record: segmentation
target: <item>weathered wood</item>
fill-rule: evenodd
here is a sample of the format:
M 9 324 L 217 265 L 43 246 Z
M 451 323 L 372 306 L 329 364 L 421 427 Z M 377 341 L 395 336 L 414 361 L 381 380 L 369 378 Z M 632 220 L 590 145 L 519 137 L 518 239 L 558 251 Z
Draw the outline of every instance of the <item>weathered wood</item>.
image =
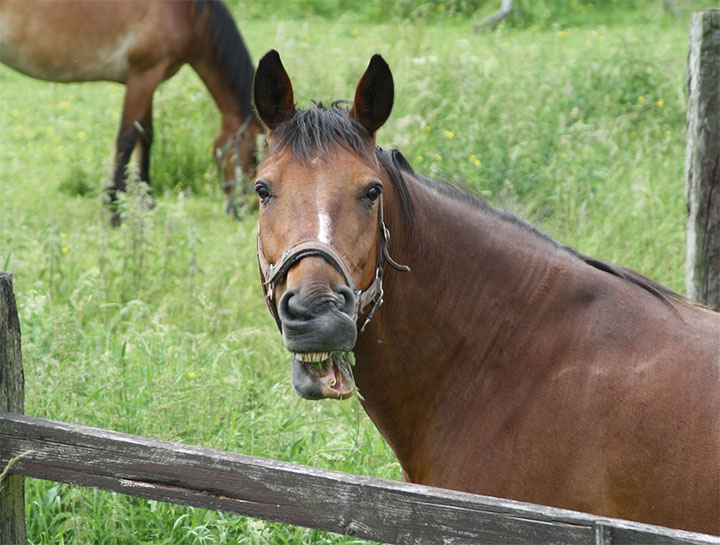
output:
M 716 310 L 720 310 L 720 10 L 711 10 L 693 14 L 691 19 L 688 76 L 687 144 L 685 169 L 686 177 L 686 196 L 689 214 L 687 227 L 686 264 L 686 289 L 690 297 Z
M 7 460 L 23 452 L 34 451 L 14 465 L 11 471 L 27 476 L 104 489 L 147 498 L 231 512 L 390 543 L 512 543 L 637 544 L 720 543 L 720 538 L 588 515 L 569 511 L 433 488 L 327 471 L 290 463 L 263 459 L 19 415 L 0 414 L 0 460 Z
M 22 413 L 24 409 L 24 382 L 21 353 L 20 327 L 13 290 L 12 275 L 0 271 L 0 411 L 7 411 Z M 0 479 L 0 544 L 26 543 L 24 488 L 24 478 L 17 475 L 10 475 Z M 3 457 L 0 461 L 0 475 L 2 475 L 9 460 Z

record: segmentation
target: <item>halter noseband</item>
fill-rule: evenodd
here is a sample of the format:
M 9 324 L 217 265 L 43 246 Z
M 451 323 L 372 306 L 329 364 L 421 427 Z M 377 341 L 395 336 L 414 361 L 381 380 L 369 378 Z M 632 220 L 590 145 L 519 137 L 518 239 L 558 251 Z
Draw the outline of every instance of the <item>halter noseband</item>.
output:
M 239 143 L 247 130 L 251 124 L 256 119 L 254 114 L 247 117 L 235 133 L 233 133 L 224 145 L 216 150 L 215 156 L 215 160 L 220 170 L 220 174 L 222 182 L 220 187 L 224 190 L 228 190 L 240 184 L 236 174 L 243 171 L 243 167 L 240 158 L 240 154 Z M 222 180 L 222 171 L 221 167 L 223 159 L 231 150 L 235 153 L 234 157 L 235 169 L 235 178 L 231 180 Z
M 390 234 L 384 222 L 383 213 L 383 199 L 380 195 L 378 219 L 379 225 L 379 236 L 374 279 L 366 289 L 362 290 L 356 288 L 349 269 L 340 255 L 334 247 L 321 241 L 311 239 L 302 241 L 294 245 L 284 252 L 277 263 L 270 264 L 264 254 L 259 229 L 257 236 L 257 252 L 259 268 L 267 305 L 281 332 L 282 324 L 278 313 L 274 295 L 275 286 L 284 278 L 291 267 L 305 257 L 314 256 L 322 257 L 341 274 L 345 283 L 353 292 L 355 296 L 355 305 L 353 319 L 356 323 L 361 313 L 369 306 L 371 306 L 359 331 L 363 332 L 377 310 L 383 303 L 382 264 L 384 258 L 389 265 L 399 271 L 409 272 L 410 268 L 393 260 L 389 254 L 388 249 Z

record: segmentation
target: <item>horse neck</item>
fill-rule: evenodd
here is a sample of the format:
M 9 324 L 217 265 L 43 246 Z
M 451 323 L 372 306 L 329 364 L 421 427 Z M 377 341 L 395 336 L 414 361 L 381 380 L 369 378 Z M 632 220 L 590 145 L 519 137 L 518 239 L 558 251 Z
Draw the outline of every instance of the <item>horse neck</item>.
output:
M 252 112 L 251 98 L 252 84 L 254 77 L 254 67 L 248 51 L 230 13 L 222 2 L 208 2 L 201 0 L 195 0 L 193 9 L 196 15 L 193 44 L 191 46 L 194 51 L 190 61 L 191 65 L 205 84 L 214 100 L 223 118 L 223 130 L 234 131 Z
M 365 332 L 359 336 L 355 351 L 357 360 L 356 380 L 366 411 L 394 450 L 409 478 L 415 481 L 421 480 L 412 456 L 424 451 L 424 444 L 438 427 L 453 423 L 440 421 L 445 415 L 433 407 L 447 405 L 442 396 L 460 394 L 484 365 L 498 365 L 495 347 L 500 331 L 519 321 L 530 301 L 542 307 L 560 270 L 564 270 L 571 257 L 551 241 L 517 221 L 513 221 L 494 210 L 447 195 L 423 182 L 415 181 L 410 185 L 417 216 L 410 222 L 402 218 L 397 202 L 389 195 L 386 216 L 391 234 L 390 254 L 397 260 L 410 266 L 411 273 L 397 272 L 386 267 L 385 302 Z

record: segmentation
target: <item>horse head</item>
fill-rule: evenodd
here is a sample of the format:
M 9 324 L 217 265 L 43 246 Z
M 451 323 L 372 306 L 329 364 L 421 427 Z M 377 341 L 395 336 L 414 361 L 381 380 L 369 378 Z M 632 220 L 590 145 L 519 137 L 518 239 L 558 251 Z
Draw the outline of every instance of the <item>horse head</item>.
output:
M 239 217 L 239 212 L 235 201 L 238 196 L 249 191 L 250 182 L 245 180 L 254 180 L 257 172 L 258 140 L 262 133 L 262 128 L 255 115 L 248 115 L 238 128 L 228 129 L 224 127 L 213 146 L 215 159 L 221 178 L 221 186 L 227 197 L 226 206 L 226 213 Z
M 382 214 L 383 191 L 388 182 L 386 173 L 375 159 L 375 134 L 388 118 L 393 105 L 393 80 L 388 66 L 378 54 L 374 56 L 357 86 L 351 109 L 317 107 L 304 111 L 296 110 L 291 82 L 276 51 L 270 51 L 260 60 L 254 84 L 255 107 L 260 119 L 268 128 L 268 154 L 259 166 L 255 188 L 259 198 L 258 256 L 268 305 L 282 333 L 285 345 L 292 354 L 293 384 L 300 395 L 309 399 L 350 397 L 355 389 L 346 353 L 354 348 L 358 333 L 382 302 L 382 258 L 387 255 L 387 233 Z

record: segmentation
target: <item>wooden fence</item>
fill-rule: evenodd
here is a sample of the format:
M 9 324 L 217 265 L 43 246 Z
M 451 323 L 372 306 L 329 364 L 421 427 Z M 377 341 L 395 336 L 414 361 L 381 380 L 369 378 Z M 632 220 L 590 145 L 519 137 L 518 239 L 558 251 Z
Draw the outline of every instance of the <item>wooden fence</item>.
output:
M 715 310 L 720 312 L 720 10 L 711 10 L 692 14 L 688 68 L 688 93 L 686 166 L 686 197 L 688 208 L 688 218 L 686 240 L 686 291 L 691 298 Z
M 389 543 L 414 544 L 446 543 L 459 544 L 502 543 L 524 544 L 565 543 L 594 545 L 681 544 L 720 544 L 720 538 L 529 504 L 422 486 L 351 475 L 283 462 L 252 457 L 3 412 L 0 416 L 0 461 L 22 456 L 10 469 L 14 474 L 107 490 L 157 500 L 235 513 Z M 0 528 L 0 544 L 5 542 Z

